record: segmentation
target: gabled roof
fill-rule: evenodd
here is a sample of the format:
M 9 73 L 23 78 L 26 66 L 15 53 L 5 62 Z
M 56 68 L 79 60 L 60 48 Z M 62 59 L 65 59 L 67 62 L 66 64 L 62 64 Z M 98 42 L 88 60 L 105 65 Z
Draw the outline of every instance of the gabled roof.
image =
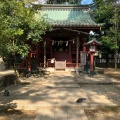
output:
M 93 21 L 91 17 L 89 7 L 87 6 L 70 6 L 72 5 L 67 6 L 63 5 L 64 6 L 52 5 L 53 6 L 49 5 L 45 5 L 47 6 L 43 6 L 39 13 L 40 14 L 53 26 L 62 26 L 60 27 L 69 26 L 84 27 L 99 27 L 104 25 L 102 24 L 98 24 Z
M 101 43 L 100 42 L 95 39 L 97 38 L 93 38 L 93 39 L 86 43 L 86 46 L 88 46 L 94 43 L 96 45 L 101 46 L 103 44 Z

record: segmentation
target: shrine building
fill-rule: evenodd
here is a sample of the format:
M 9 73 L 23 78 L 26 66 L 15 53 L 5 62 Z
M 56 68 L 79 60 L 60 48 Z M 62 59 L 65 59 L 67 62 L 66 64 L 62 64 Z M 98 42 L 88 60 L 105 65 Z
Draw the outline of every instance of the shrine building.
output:
M 47 31 L 45 35 L 41 36 L 43 37 L 43 41 L 42 41 L 36 45 L 31 45 L 31 51 L 29 52 L 28 61 L 28 68 L 31 70 L 35 69 L 36 66 L 40 67 L 49 68 L 54 68 L 55 70 L 60 69 L 64 69 L 64 70 L 68 69 L 72 69 L 78 67 L 80 67 L 85 64 L 86 61 L 90 59 L 89 56 L 89 49 L 86 45 L 87 42 L 89 42 L 90 31 L 92 31 L 96 33 L 99 33 L 102 25 L 104 24 L 95 23 L 93 16 L 92 11 L 89 5 L 76 5 L 50 4 L 46 4 L 41 7 L 41 9 L 37 15 L 38 18 L 41 14 L 44 17 L 47 22 L 49 22 L 52 27 L 52 31 Z M 82 56 L 85 55 L 80 53 L 82 53 L 86 53 L 86 56 Z M 87 55 L 88 59 L 85 59 Z M 22 67 L 22 62 L 21 65 Z

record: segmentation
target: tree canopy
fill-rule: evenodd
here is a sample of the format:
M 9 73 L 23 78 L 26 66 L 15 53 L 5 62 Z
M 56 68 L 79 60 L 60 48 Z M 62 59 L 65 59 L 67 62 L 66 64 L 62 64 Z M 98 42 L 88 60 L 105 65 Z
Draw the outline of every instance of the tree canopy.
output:
M 117 54 L 120 49 L 120 33 L 119 35 L 120 31 L 120 4 L 118 4 L 114 1 L 116 0 L 94 0 L 95 6 L 96 6 L 95 13 L 96 18 L 97 22 L 101 22 L 106 24 L 105 25 L 103 29 L 105 32 L 104 36 L 101 37 L 101 41 L 105 47 L 103 48 L 108 48 L 113 51 L 116 55 L 116 56 L 117 57 Z M 105 51 L 109 53 L 111 51 Z M 118 58 L 115 59 L 118 60 L 116 59 Z
M 36 20 L 35 17 L 35 13 L 36 15 L 37 11 L 34 7 L 28 6 L 29 5 L 28 3 L 26 4 L 24 1 L 20 0 L 1 0 L 0 3 L 0 41 L 0 52 L 1 56 L 5 56 L 7 54 L 20 54 L 21 56 L 25 56 L 27 55 L 29 50 L 29 46 L 27 43 L 29 40 L 34 43 L 37 43 L 41 41 L 42 39 L 41 35 L 42 36 L 48 30 L 50 30 L 50 25 L 46 22 L 44 18 L 40 17 L 40 18 Z
M 116 0 L 94 0 L 95 3 L 97 8 L 95 11 L 96 18 L 97 22 L 101 22 L 106 24 L 105 25 L 103 29 L 104 30 L 106 34 L 102 37 L 102 41 L 106 43 L 104 44 L 106 44 L 112 49 L 116 49 L 116 46 L 118 49 L 118 46 L 117 46 L 113 44 L 115 42 L 115 38 L 116 36 L 119 42 L 120 40 L 119 41 L 120 37 L 118 33 L 120 30 L 120 4 L 116 4 L 115 1 Z

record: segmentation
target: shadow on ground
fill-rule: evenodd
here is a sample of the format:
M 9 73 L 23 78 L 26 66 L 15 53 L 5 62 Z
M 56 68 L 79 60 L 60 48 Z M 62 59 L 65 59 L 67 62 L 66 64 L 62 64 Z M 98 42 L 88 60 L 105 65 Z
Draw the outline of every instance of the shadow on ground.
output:
M 57 116 L 57 120 L 66 118 L 67 117 L 71 118 L 76 116 L 80 116 L 80 110 L 82 105 L 83 108 L 83 106 L 87 107 L 94 104 L 101 105 L 106 105 L 110 106 L 114 104 L 119 105 L 120 101 L 120 97 L 119 92 L 120 92 L 119 85 L 117 84 L 113 84 L 114 80 L 114 79 L 101 75 L 97 75 L 92 78 L 88 76 L 84 75 L 79 75 L 81 76 L 66 74 L 67 75 L 61 74 L 53 74 L 46 78 L 43 77 L 39 78 L 28 78 L 24 79 L 22 84 L 20 85 L 13 85 L 8 87 L 11 93 L 9 97 L 3 96 L 3 91 L 0 92 L 0 104 L 15 103 L 17 103 L 18 106 L 23 109 L 32 109 L 34 105 L 35 110 L 37 110 L 38 114 L 35 119 L 36 120 L 40 117 L 42 117 L 50 120 L 56 116 Z M 82 103 L 78 104 L 77 105 L 76 101 L 79 98 L 86 98 L 86 101 Z M 59 116 L 62 114 L 64 116 Z

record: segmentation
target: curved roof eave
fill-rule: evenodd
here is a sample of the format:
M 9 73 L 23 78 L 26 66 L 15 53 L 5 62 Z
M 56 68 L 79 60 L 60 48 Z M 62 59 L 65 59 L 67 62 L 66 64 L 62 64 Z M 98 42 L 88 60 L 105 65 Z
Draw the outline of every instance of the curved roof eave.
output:
M 79 5 L 81 6 L 76 5 L 72 6 L 71 5 L 67 6 L 59 5 L 60 6 L 53 5 L 55 6 L 48 5 L 44 5 L 38 13 L 39 14 L 41 14 L 37 16 L 43 16 L 46 20 L 47 21 L 53 26 L 60 27 L 58 26 L 63 27 L 69 26 L 78 27 L 100 27 L 104 25 L 105 24 L 99 24 L 93 21 L 90 14 L 89 10 L 89 6 L 83 6 Z

